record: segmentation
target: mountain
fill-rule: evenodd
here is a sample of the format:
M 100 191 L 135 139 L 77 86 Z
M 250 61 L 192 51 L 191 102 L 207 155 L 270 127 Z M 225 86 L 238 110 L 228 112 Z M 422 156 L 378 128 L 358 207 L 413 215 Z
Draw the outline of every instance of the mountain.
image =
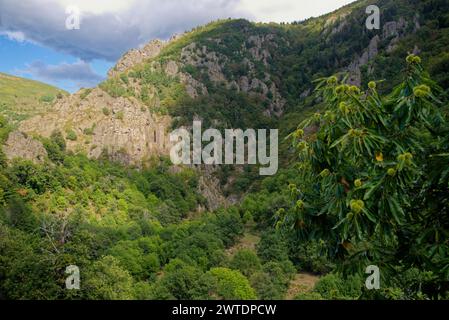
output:
M 142 48 L 128 51 L 109 72 L 109 78 L 97 87 L 58 97 L 48 110 L 11 126 L 0 118 L 0 140 L 3 144 L 0 162 L 0 298 L 15 299 L 285 299 L 449 299 L 449 253 L 447 236 L 449 128 L 438 106 L 443 103 L 447 106 L 449 51 L 449 3 L 445 0 L 361 0 L 321 17 L 288 24 L 258 24 L 243 20 L 219 20 L 174 37 L 168 41 L 154 40 Z M 170 145 L 166 133 L 181 126 L 190 128 L 193 120 L 202 119 L 204 128 L 279 128 L 281 167 L 277 175 L 262 179 L 254 166 L 175 167 L 167 158 Z M 381 8 L 381 30 L 369 30 L 365 26 L 367 5 L 376 4 Z M 67 266 L 78 268 L 81 273 L 81 290 L 66 290 Z M 367 290 L 365 272 L 372 267 L 381 271 L 381 290 Z
M 133 162 L 144 160 L 147 154 L 126 148 L 134 142 L 134 133 L 146 141 L 153 141 L 154 129 L 158 129 L 159 119 L 149 120 L 151 116 L 170 116 L 177 124 L 189 124 L 194 117 L 198 117 L 208 124 L 214 123 L 217 127 L 266 127 L 272 125 L 287 113 L 301 111 L 304 107 L 314 105 L 309 97 L 313 86 L 312 81 L 321 76 L 326 76 L 339 72 L 348 72 L 352 83 L 363 86 L 371 79 L 393 78 L 392 83 L 383 84 L 384 88 L 392 87 L 395 83 L 394 75 L 403 67 L 403 58 L 409 52 L 420 53 L 431 66 L 435 75 L 443 84 L 447 84 L 446 66 L 448 42 L 444 17 L 439 17 L 433 8 L 448 5 L 443 1 L 415 1 L 411 0 L 373 2 L 382 8 L 382 30 L 368 31 L 365 26 L 367 1 L 360 1 L 324 16 L 292 24 L 256 24 L 243 20 L 224 20 L 215 22 L 175 37 L 167 42 L 156 40 L 151 42 L 141 50 L 133 50 L 126 54 L 109 73 L 109 79 L 94 90 L 83 90 L 56 103 L 54 112 L 42 115 L 23 124 L 21 129 L 49 136 L 54 129 L 65 131 L 72 130 L 80 137 L 103 117 L 106 124 L 93 129 L 94 135 L 114 135 L 114 132 L 105 132 L 104 127 L 118 127 L 116 149 L 125 148 Z M 125 112 L 123 122 L 130 124 L 122 129 L 112 115 L 100 115 L 104 107 L 111 109 L 112 113 Z M 90 155 L 97 158 L 100 149 L 111 147 L 109 140 L 99 139 Z M 145 115 L 150 123 L 147 131 L 132 119 L 132 114 L 139 118 Z M 73 144 L 89 151 L 93 146 L 85 147 L 85 139 L 80 139 L 79 143 Z M 41 121 L 54 125 L 38 128 Z M 160 125 L 167 129 L 165 120 L 160 120 Z M 70 109 L 72 114 L 68 115 L 65 109 Z M 55 123 L 51 118 L 62 119 Z M 433 45 L 437 39 L 439 46 Z
M 203 127 L 226 128 L 280 128 L 282 137 L 292 131 L 300 120 L 321 107 L 311 95 L 315 79 L 337 73 L 347 73 L 351 84 L 363 86 L 373 79 L 390 81 L 380 83 L 380 90 L 387 91 L 399 82 L 398 76 L 404 65 L 404 57 L 409 53 L 420 54 L 436 79 L 447 88 L 449 79 L 447 75 L 449 40 L 447 29 L 447 2 L 438 0 L 421 1 L 411 0 L 381 0 L 377 1 L 359 1 L 324 16 L 290 24 L 257 24 L 242 20 L 220 20 L 173 37 L 168 41 L 153 40 L 141 49 L 127 52 L 109 73 L 109 78 L 95 89 L 84 89 L 77 93 L 58 99 L 52 109 L 20 124 L 20 131 L 49 137 L 53 132 L 60 131 L 66 137 L 68 149 L 77 152 L 82 151 L 95 160 L 106 154 L 112 159 L 128 165 L 140 166 L 156 156 L 167 156 L 170 149 L 167 133 L 175 127 L 191 126 L 193 119 L 202 119 Z M 368 15 L 364 12 L 368 4 L 377 4 L 381 9 L 381 29 L 369 31 L 364 25 Z M 257 175 L 249 169 L 247 177 L 237 181 L 243 191 Z M 231 189 L 235 189 L 228 172 L 220 169 L 220 180 Z M 289 162 L 288 145 L 281 144 L 282 162 Z
M 69 94 L 63 90 L 57 88 L 37 81 L 21 78 L 1 73 L 0 74 L 0 113 L 6 116 L 12 121 L 21 121 L 25 119 L 41 113 L 45 114 L 50 110 L 53 103 L 56 99 Z

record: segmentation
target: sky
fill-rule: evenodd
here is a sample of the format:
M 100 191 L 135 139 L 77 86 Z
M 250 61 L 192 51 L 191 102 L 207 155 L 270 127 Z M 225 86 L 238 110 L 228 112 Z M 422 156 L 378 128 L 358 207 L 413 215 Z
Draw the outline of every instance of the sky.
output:
M 107 72 L 124 53 L 133 48 L 138 48 L 155 38 L 166 40 L 172 36 L 220 18 L 244 18 L 257 22 L 291 22 L 325 14 L 355 0 L 171 0 L 11 0 L 0 0 L 0 72 L 12 74 L 49 83 L 73 93 L 81 88 L 92 87 L 105 79 Z M 74 17 L 79 12 L 79 21 Z

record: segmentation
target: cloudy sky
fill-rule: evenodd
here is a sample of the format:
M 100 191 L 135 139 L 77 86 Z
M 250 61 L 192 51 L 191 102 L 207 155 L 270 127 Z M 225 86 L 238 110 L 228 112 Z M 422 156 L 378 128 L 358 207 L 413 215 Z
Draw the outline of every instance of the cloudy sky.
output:
M 73 92 L 82 87 L 94 86 L 104 78 L 108 70 L 121 55 L 130 49 L 138 47 L 155 38 L 166 39 L 175 34 L 220 18 L 246 18 L 252 21 L 265 22 L 289 22 L 327 13 L 353 1 L 351 0 L 168 0 L 0 0 L 0 71 L 46 82 Z M 67 30 L 67 22 L 72 25 L 77 21 L 70 18 L 76 8 L 80 13 L 80 29 Z

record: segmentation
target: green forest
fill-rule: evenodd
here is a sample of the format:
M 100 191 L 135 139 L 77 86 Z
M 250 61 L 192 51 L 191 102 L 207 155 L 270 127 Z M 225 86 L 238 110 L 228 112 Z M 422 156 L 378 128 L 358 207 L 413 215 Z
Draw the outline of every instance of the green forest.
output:
M 278 128 L 280 132 L 280 170 L 273 177 L 259 177 L 255 166 L 223 166 L 215 172 L 226 197 L 238 196 L 238 201 L 215 209 L 208 208 L 208 199 L 199 191 L 203 172 L 187 166 L 175 171 L 168 156 L 156 156 L 143 166 L 128 166 L 111 159 L 105 151 L 99 159 L 91 159 L 86 152 L 75 152 L 69 146 L 77 141 L 77 133 L 56 130 L 48 137 L 33 135 L 43 146 L 48 156 L 40 163 L 18 158 L 11 160 L 0 150 L 0 299 L 19 300 L 405 300 L 449 300 L 449 4 L 443 0 L 378 0 L 385 21 L 413 20 L 418 12 L 420 28 L 414 31 L 411 22 L 395 43 L 395 50 L 388 50 L 392 36 L 381 39 L 377 56 L 361 67 L 360 85 L 350 84 L 347 69 L 357 52 L 361 55 L 377 32 L 364 29 L 366 1 L 358 1 L 324 17 L 284 24 L 257 24 L 242 20 L 221 20 L 193 30 L 164 48 L 158 56 L 100 84 L 100 88 L 116 99 L 134 99 L 154 114 L 172 117 L 174 129 L 200 117 L 205 127 L 213 125 L 217 128 Z M 180 60 L 181 50 L 192 42 L 219 53 L 223 60 L 223 74 L 230 83 L 247 74 L 250 63 L 259 79 L 267 78 L 280 92 L 263 94 L 262 85 L 254 95 L 212 81 L 203 67 L 184 65 L 182 70 L 207 88 L 208 94 L 192 98 L 178 77 L 164 74 L 164 63 Z M 271 54 L 265 66 L 261 61 L 242 64 L 252 57 L 242 49 L 248 36 L 273 35 Z M 0 144 L 4 144 L 26 116 L 12 111 L 15 103 L 8 100 L 8 107 L 0 110 Z M 67 267 L 74 265 L 80 269 L 80 290 L 66 290 Z M 378 267 L 381 286 L 373 290 L 366 286 L 369 266 Z M 267 115 L 266 110 L 276 102 L 276 93 L 285 98 L 284 113 L 278 116 Z M 52 88 L 52 96 L 46 100 L 38 93 L 43 114 L 51 101 L 64 99 L 66 93 Z M 328 18 L 344 23 L 341 32 L 334 32 L 325 25 Z M 125 121 L 123 112 L 113 116 Z M 92 92 L 84 90 L 82 101 Z M 94 126 L 85 135 L 94 136 Z M 104 107 L 104 116 L 109 116 L 110 110 Z M 136 83 L 142 86 L 137 93 Z
M 139 171 L 114 164 L 105 159 L 99 162 L 66 152 L 63 136 L 57 133 L 43 142 L 49 154 L 49 162 L 41 165 L 18 159 L 9 167 L 3 159 L 0 178 L 1 226 L 0 259 L 1 291 L 5 298 L 18 299 L 283 299 L 294 274 L 302 270 L 322 275 L 312 291 L 296 295 L 295 299 L 405 299 L 448 298 L 449 259 L 447 242 L 449 229 L 448 209 L 449 157 L 449 126 L 442 108 L 441 89 L 429 79 L 418 56 L 408 56 L 404 82 L 387 95 L 379 95 L 376 82 L 369 82 L 367 91 L 342 83 L 335 75 L 317 82 L 317 92 L 326 106 L 326 113 L 316 113 L 299 125 L 289 138 L 297 150 L 297 162 L 293 167 L 263 181 L 258 191 L 246 196 L 240 205 L 192 217 L 187 215 L 205 200 L 196 193 L 198 178 L 194 170 L 170 173 L 168 160 L 161 159 L 150 169 Z M 262 236 L 255 250 L 241 249 L 230 255 L 226 251 L 236 243 L 246 230 L 252 230 Z M 66 266 L 76 264 L 82 271 L 83 291 L 69 291 L 64 288 Z M 382 269 L 382 289 L 374 292 L 364 289 L 365 267 L 374 264 Z M 7 120 L 1 119 L 1 136 L 6 137 L 9 128 Z M 319 128 L 312 134 L 305 134 L 304 129 L 314 124 Z

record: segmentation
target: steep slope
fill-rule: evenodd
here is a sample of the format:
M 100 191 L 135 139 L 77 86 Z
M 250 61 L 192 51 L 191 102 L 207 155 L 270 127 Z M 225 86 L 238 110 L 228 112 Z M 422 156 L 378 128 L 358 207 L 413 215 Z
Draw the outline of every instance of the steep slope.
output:
M 301 119 L 323 109 L 324 102 L 331 106 L 332 114 L 314 116 L 309 123 L 322 129 L 305 146 L 326 138 L 322 131 L 331 128 L 345 133 L 348 125 L 334 122 L 331 117 L 345 111 L 313 96 L 314 79 L 337 73 L 349 73 L 348 81 L 364 87 L 368 79 L 389 79 L 376 85 L 380 92 L 392 88 L 408 52 L 419 52 L 442 87 L 447 90 L 448 0 L 408 1 L 377 1 L 382 9 L 382 30 L 368 32 L 364 26 L 366 1 L 361 1 L 319 18 L 289 25 L 256 25 L 243 20 L 217 21 L 166 42 L 154 41 L 142 49 L 128 52 L 110 72 L 110 78 L 98 87 L 58 99 L 51 111 L 23 122 L 19 130 L 10 134 L 4 150 L 9 161 L 17 156 L 38 162 L 15 161 L 8 167 L 0 151 L 0 297 L 8 299 L 222 299 L 226 300 L 247 299 L 420 299 L 449 298 L 447 241 L 439 241 L 449 228 L 447 216 L 447 134 L 436 141 L 427 125 L 413 126 L 406 136 L 413 150 L 398 157 L 388 145 L 380 154 L 350 153 L 346 150 L 329 148 L 314 160 L 318 170 L 307 170 L 311 165 L 289 167 L 257 184 L 249 167 L 233 169 L 225 166 L 183 170 L 160 158 L 150 167 L 137 170 L 128 167 L 168 153 L 169 144 L 158 135 L 180 125 L 190 126 L 192 119 L 202 119 L 205 126 L 254 128 L 261 127 L 280 128 L 282 137 L 296 129 Z M 372 95 L 363 93 L 359 97 L 369 120 L 361 123 L 356 101 L 350 101 L 351 123 L 374 130 L 378 119 L 368 114 L 390 115 L 391 103 L 366 104 L 364 98 Z M 365 290 L 366 265 L 382 266 L 382 290 Z M 82 290 L 67 290 L 65 269 L 69 264 L 80 267 Z M 361 231 L 353 223 L 349 237 L 341 235 L 337 219 L 350 220 L 350 215 L 363 222 Z M 225 202 L 220 192 L 227 185 L 234 200 L 251 191 L 240 204 L 215 210 Z M 393 144 L 400 129 L 393 125 L 376 134 Z M 411 222 L 398 227 L 397 217 L 383 213 L 400 210 L 401 203 Z M 298 159 L 298 150 L 292 152 L 285 143 L 280 151 L 287 167 L 289 152 Z M 10 127 L 0 118 L 0 142 Z M 354 163 L 361 157 L 370 171 L 361 172 Z M 372 182 L 376 172 L 386 181 L 374 188 Z M 402 192 L 394 186 L 412 184 L 419 187 Z M 424 111 L 415 98 L 408 110 Z M 326 169 L 329 164 L 341 161 L 351 159 L 337 168 Z M 400 171 L 407 165 L 412 172 L 409 180 Z M 330 206 L 336 200 L 341 202 L 336 215 Z M 364 199 L 368 188 L 380 196 Z M 420 91 L 410 90 L 407 95 L 424 98 Z M 446 180 L 433 172 L 432 167 L 446 173 Z M 399 200 L 386 205 L 390 195 Z M 106 156 L 127 166 L 106 161 Z M 362 232 L 367 235 L 360 241 L 355 240 Z M 319 279 L 314 274 L 326 274 L 338 270 Z M 355 137 L 360 135 L 360 129 L 353 129 Z M 379 229 L 373 222 L 380 217 Z M 388 233 L 396 233 L 395 239 L 388 237 Z
M 392 81 L 379 84 L 380 90 L 387 90 L 396 84 L 395 76 L 403 67 L 403 59 L 409 51 L 427 57 L 434 77 L 447 87 L 447 71 L 449 40 L 448 34 L 447 2 L 440 0 L 417 1 L 413 0 L 380 0 L 373 2 L 381 7 L 381 29 L 369 31 L 365 26 L 366 6 L 374 1 L 359 1 L 324 16 L 292 24 L 256 24 L 243 20 L 221 20 L 193 30 L 166 42 L 155 40 L 140 50 L 133 50 L 126 54 L 109 73 L 109 78 L 94 90 L 85 90 L 57 101 L 52 111 L 24 122 L 20 127 L 22 131 L 48 137 L 55 131 L 61 131 L 68 141 L 68 148 L 73 151 L 83 151 L 93 158 L 98 158 L 106 151 L 111 158 L 129 164 L 139 165 L 153 156 L 166 155 L 170 146 L 161 141 L 172 127 L 190 126 L 194 119 L 202 119 L 204 127 L 227 128 L 280 128 L 283 136 L 288 133 L 309 110 L 319 109 L 319 102 L 312 97 L 313 80 L 339 72 L 348 73 L 348 82 L 364 87 L 369 80 L 387 77 Z M 238 192 L 247 189 L 255 174 L 249 168 L 249 177 L 239 181 Z M 222 184 L 228 183 L 229 173 L 221 172 Z M 287 146 L 283 145 L 281 149 L 286 160 Z
M 49 85 L 40 82 L 0 73 L 0 112 L 6 116 L 12 121 L 19 121 L 41 113 L 45 113 L 50 109 L 52 104 L 57 97 L 61 97 L 68 94 L 65 91 Z

